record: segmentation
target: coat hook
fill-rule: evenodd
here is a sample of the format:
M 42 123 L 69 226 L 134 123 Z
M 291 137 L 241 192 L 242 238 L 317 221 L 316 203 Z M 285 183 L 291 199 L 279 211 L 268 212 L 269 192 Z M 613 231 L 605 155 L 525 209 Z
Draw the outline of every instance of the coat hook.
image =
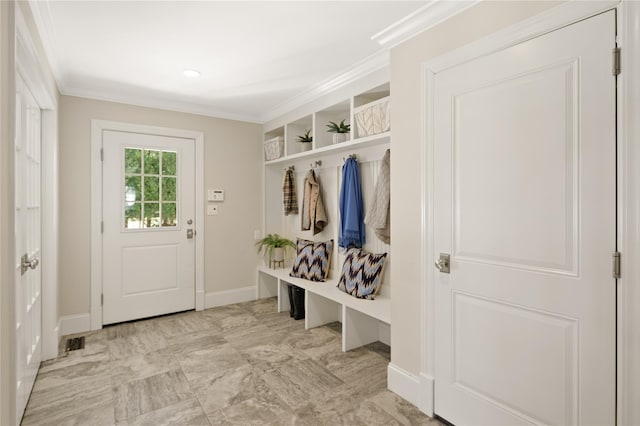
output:
M 322 161 L 320 160 L 318 160 L 313 163 L 310 164 L 310 168 L 312 169 L 320 167 L 322 165 Z

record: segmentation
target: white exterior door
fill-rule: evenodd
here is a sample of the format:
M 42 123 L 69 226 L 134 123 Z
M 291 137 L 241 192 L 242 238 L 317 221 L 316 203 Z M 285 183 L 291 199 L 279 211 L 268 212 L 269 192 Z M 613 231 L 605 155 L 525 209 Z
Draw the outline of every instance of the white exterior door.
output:
M 41 109 L 19 75 L 16 76 L 16 114 L 15 165 L 15 251 L 16 343 L 16 416 L 19 423 L 35 381 L 41 359 L 41 269 L 39 265 L 41 243 Z
M 578 424 L 610 425 L 615 424 L 616 284 L 612 274 L 612 254 L 616 249 L 616 181 L 615 78 L 612 74 L 612 49 L 615 45 L 615 13 L 608 12 L 484 57 L 445 70 L 434 75 L 434 188 L 435 253 L 450 253 L 450 275 L 433 268 L 435 287 L 435 413 L 457 425 Z
M 103 323 L 108 324 L 191 309 L 195 308 L 195 247 L 193 231 L 195 216 L 195 177 L 194 140 L 174 137 L 106 130 L 102 134 L 104 155 L 103 164 Z

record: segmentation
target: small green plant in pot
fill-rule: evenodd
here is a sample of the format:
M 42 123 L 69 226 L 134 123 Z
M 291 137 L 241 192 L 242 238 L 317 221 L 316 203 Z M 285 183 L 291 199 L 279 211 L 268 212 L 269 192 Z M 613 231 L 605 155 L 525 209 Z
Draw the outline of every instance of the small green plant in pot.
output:
M 327 132 L 334 133 L 333 138 L 333 144 L 346 141 L 348 139 L 351 128 L 350 125 L 345 123 L 345 118 L 339 124 L 331 121 L 327 125 L 328 129 Z
M 310 150 L 312 146 L 313 137 L 311 134 L 311 129 L 308 129 L 303 135 L 299 135 L 297 138 L 297 142 L 301 143 L 300 144 L 300 151 L 303 152 Z
M 296 249 L 296 246 L 294 242 L 286 238 L 281 237 L 279 234 L 268 234 L 267 236 L 255 242 L 255 244 L 258 248 L 258 253 L 263 255 L 268 255 L 269 267 L 273 260 L 279 262 L 284 260 L 284 251 L 288 248 Z

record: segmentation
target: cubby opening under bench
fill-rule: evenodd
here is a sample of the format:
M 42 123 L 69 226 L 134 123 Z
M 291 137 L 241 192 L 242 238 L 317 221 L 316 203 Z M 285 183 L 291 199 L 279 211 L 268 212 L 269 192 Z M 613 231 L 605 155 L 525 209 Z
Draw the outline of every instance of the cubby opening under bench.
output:
M 375 300 L 369 300 L 359 299 L 343 292 L 337 288 L 338 279 L 329 279 L 324 282 L 315 282 L 289 276 L 289 269 L 272 269 L 261 265 L 258 269 L 258 298 L 265 298 L 277 296 L 278 312 L 289 311 L 290 306 L 287 285 L 291 284 L 305 289 L 305 328 L 310 329 L 337 321 L 342 323 L 342 348 L 344 352 L 378 341 L 390 345 L 391 302 L 390 297 L 384 293 L 376 296 Z

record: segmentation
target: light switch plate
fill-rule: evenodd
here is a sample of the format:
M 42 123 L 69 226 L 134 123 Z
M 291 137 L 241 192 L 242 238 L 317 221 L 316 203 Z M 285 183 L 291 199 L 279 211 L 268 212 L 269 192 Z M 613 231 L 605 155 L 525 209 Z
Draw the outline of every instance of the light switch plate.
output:
M 218 206 L 214 205 L 210 205 L 208 206 L 207 207 L 207 215 L 211 216 L 212 215 L 217 215 L 218 213 Z

